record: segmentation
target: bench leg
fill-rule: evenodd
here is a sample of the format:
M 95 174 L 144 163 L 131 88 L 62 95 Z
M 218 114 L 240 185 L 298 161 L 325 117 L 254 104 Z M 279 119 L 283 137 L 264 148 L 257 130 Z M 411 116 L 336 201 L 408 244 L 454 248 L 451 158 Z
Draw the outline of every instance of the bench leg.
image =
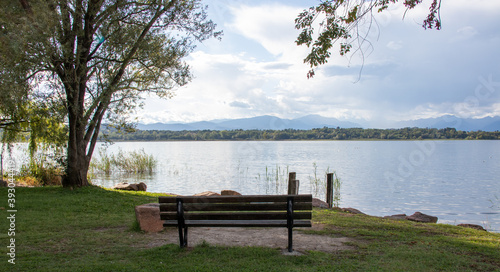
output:
M 179 243 L 181 248 L 186 247 L 187 247 L 188 239 L 188 227 L 183 227 L 179 226 L 178 228 L 179 234 Z
M 187 247 L 188 241 L 188 227 L 186 227 L 188 226 L 184 227 L 184 247 Z
M 184 241 L 183 232 L 182 228 L 183 229 L 181 225 L 178 226 L 179 236 L 179 244 L 181 248 L 184 247 Z
M 289 252 L 293 252 L 293 239 L 292 235 L 293 225 L 293 198 L 289 196 L 287 200 L 287 218 L 288 238 L 288 250 Z

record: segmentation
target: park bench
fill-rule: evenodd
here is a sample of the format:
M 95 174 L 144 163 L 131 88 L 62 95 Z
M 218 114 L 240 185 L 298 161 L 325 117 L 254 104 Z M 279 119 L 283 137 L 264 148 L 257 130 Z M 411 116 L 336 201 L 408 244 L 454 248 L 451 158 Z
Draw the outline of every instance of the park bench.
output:
M 288 228 L 288 251 L 293 252 L 293 242 L 292 231 L 293 227 L 311 227 L 312 195 L 239 195 L 237 196 L 213 196 L 159 197 L 160 209 L 160 218 L 164 221 L 163 226 L 178 226 L 180 247 L 186 247 L 188 240 L 188 227 L 284 227 Z

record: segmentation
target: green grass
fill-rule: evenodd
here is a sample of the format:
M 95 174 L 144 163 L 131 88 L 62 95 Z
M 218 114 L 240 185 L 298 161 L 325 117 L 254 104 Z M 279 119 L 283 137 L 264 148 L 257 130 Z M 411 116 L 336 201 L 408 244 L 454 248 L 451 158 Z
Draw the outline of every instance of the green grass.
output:
M 340 212 L 317 210 L 313 211 L 313 221 L 325 224 L 324 230 L 306 232 L 335 237 L 350 237 L 355 239 L 350 243 L 356 250 L 327 253 L 311 251 L 302 256 L 283 256 L 278 249 L 253 247 L 226 247 L 203 244 L 193 248 L 180 249 L 176 243 L 152 248 L 148 245 L 159 236 L 137 231 L 134 210 L 135 205 L 157 201 L 158 194 L 142 192 L 118 192 L 95 187 L 82 188 L 73 191 L 57 187 L 16 188 L 16 265 L 7 263 L 6 247 L 8 242 L 7 188 L 0 188 L 0 223 L 1 271 L 500 271 L 500 234 L 491 233 L 439 224 L 422 224 L 406 221 L 395 221 L 360 215 L 354 215 Z

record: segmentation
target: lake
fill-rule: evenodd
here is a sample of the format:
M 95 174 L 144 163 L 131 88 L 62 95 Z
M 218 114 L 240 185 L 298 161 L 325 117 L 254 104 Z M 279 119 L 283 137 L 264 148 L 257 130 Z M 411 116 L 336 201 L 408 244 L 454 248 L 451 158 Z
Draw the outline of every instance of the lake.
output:
M 326 170 L 335 171 L 342 181 L 340 206 L 356 208 L 370 215 L 381 216 L 404 213 L 410 215 L 417 211 L 439 217 L 439 223 L 457 224 L 462 223 L 479 224 L 491 231 L 500 232 L 500 141 L 237 141 L 223 141 L 199 142 L 120 142 L 107 147 L 107 154 L 117 154 L 120 149 L 125 152 L 143 149 L 145 153 L 153 155 L 158 161 L 157 171 L 150 175 L 111 174 L 107 175 L 97 173 L 93 179 L 94 184 L 110 187 L 120 182 L 146 182 L 149 192 L 165 192 L 183 195 L 190 195 L 206 191 L 220 192 L 225 189 L 235 190 L 243 194 L 285 194 L 287 189 L 288 172 L 296 172 L 300 185 L 300 193 L 311 193 L 321 199 L 325 199 L 324 186 L 316 186 L 318 180 L 324 182 Z

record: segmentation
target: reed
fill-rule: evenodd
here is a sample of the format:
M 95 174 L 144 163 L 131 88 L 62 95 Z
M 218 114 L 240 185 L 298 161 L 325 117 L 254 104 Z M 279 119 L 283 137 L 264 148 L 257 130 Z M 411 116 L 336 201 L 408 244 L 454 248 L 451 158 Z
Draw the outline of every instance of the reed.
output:
M 99 172 L 107 174 L 110 174 L 115 171 L 119 172 L 130 173 L 146 173 L 151 174 L 156 171 L 156 169 L 158 162 L 156 158 L 152 155 L 147 155 L 143 149 L 126 152 L 119 150 L 117 154 L 112 154 L 108 155 L 105 149 L 99 149 L 99 158 L 92 162 L 91 167 L 92 172 Z
M 313 169 L 313 176 L 309 176 L 309 179 L 311 187 L 311 195 L 312 193 L 315 197 L 319 197 L 321 196 L 325 197 L 326 191 L 326 173 L 325 175 L 325 179 L 321 179 L 318 174 L 318 167 L 315 161 L 313 164 L 314 171 Z
M 259 173 L 257 179 L 260 183 L 262 179 L 264 179 L 266 194 L 286 194 L 287 187 L 288 183 L 289 166 L 283 167 L 276 165 L 276 167 L 274 168 L 266 166 L 265 171 L 265 175 L 262 177 Z
M 339 207 L 341 196 L 340 191 L 342 183 L 341 179 L 339 178 L 336 172 L 337 171 L 333 171 L 333 191 L 334 189 L 333 198 L 333 206 L 335 207 Z M 328 169 L 327 171 L 329 172 Z
M 327 184 L 327 174 L 333 173 L 333 207 L 339 207 L 340 202 L 341 198 L 341 193 L 340 193 L 342 182 L 336 171 L 332 171 L 329 166 L 328 166 L 322 179 L 318 173 L 318 166 L 314 161 L 313 166 L 314 170 L 313 171 L 313 175 L 309 177 L 311 193 L 315 197 L 326 200 Z
M 28 160 L 24 161 L 19 170 L 18 182 L 27 186 L 38 186 L 61 185 L 62 177 L 64 173 L 64 167 L 60 160 L 58 160 L 57 153 L 46 152 L 42 152 L 34 153 Z
M 94 164 L 94 160 L 90 167 L 95 167 L 97 170 L 106 174 L 110 174 L 112 170 L 113 166 L 113 158 L 107 154 L 105 149 L 99 149 L 99 158 Z

